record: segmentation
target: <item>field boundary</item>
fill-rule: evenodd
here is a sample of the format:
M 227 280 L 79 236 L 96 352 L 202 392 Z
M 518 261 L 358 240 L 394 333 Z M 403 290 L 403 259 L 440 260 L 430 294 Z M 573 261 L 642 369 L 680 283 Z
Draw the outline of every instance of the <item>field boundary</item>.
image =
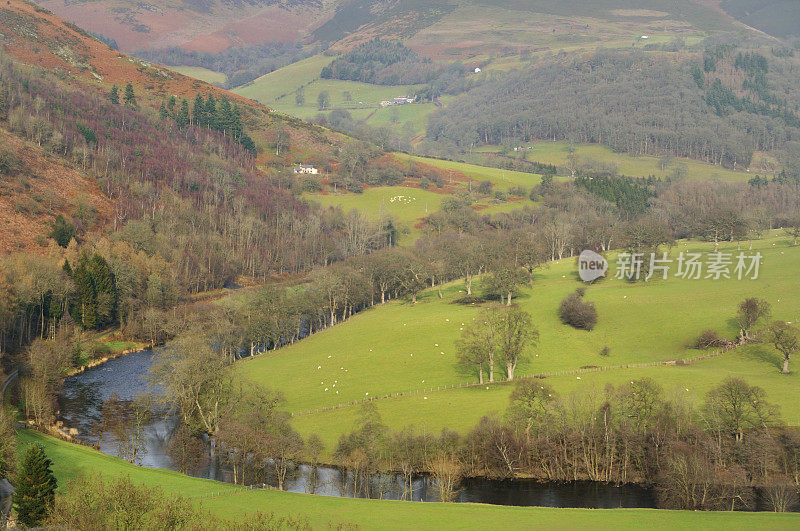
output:
M 608 371 L 663 366 L 685 366 L 700 361 L 720 356 L 744 344 L 736 342 L 725 346 L 713 352 L 691 358 L 609 366 L 594 366 L 548 373 L 541 373 L 518 378 L 513 381 L 502 381 L 489 383 L 471 382 L 433 387 L 425 389 L 402 391 L 374 397 L 365 398 L 349 402 L 305 411 L 297 413 L 291 412 L 291 417 L 302 417 L 324 412 L 342 409 L 374 401 L 414 396 L 420 394 L 466 388 L 472 388 L 514 384 L 517 381 L 527 381 L 546 378 Z

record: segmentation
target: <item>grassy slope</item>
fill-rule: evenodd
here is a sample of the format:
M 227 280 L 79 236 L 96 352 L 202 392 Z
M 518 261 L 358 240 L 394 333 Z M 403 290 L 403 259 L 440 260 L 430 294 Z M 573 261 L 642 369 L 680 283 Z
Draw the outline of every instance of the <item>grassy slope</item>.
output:
M 223 73 L 201 67 L 183 66 L 168 66 L 169 69 L 184 75 L 198 79 L 207 83 L 216 84 L 224 84 L 227 80 L 227 76 Z
M 773 304 L 774 318 L 800 321 L 800 304 L 793 275 L 800 265 L 800 248 L 790 247 L 786 238 L 777 237 L 755 243 L 765 257 L 759 280 L 670 280 L 631 284 L 611 279 L 589 288 L 586 297 L 597 305 L 600 321 L 593 332 L 578 331 L 561 324 L 556 316 L 559 301 L 578 286 L 572 261 L 567 258 L 538 273 L 533 286 L 516 301 L 531 314 L 542 338 L 529 363 L 518 369 L 519 376 L 576 369 L 589 365 L 612 366 L 690 358 L 701 354 L 686 347 L 703 330 L 711 327 L 732 338 L 737 330 L 731 318 L 739 301 L 748 296 L 764 297 Z M 297 414 L 296 425 L 303 433 L 318 432 L 330 447 L 341 432 L 350 428 L 357 406 L 307 415 L 301 413 L 376 396 L 448 386 L 474 380 L 474 376 L 461 373 L 456 366 L 454 345 L 462 325 L 475 315 L 475 308 L 449 304 L 463 286 L 451 283 L 443 302 L 430 292 L 414 307 L 406 301 L 395 301 L 355 316 L 349 321 L 283 349 L 240 363 L 238 373 L 266 386 L 282 389 L 287 397 L 287 409 Z M 651 375 L 670 392 L 678 387 L 698 401 L 727 374 L 736 374 L 766 389 L 771 400 L 780 404 L 786 421 L 800 424 L 800 413 L 795 406 L 800 397 L 800 374 L 779 375 L 779 356 L 766 346 L 756 345 L 686 367 L 656 367 L 616 370 L 548 379 L 560 393 L 580 386 L 595 385 L 601 390 L 604 383 Z M 444 426 L 466 430 L 484 413 L 505 409 L 509 387 L 498 386 L 427 392 L 408 397 L 382 400 L 378 404 L 388 423 L 396 428 L 411 424 L 436 430 Z M 710 245 L 680 242 L 676 250 L 697 249 L 710 251 Z M 598 356 L 606 344 L 612 350 L 609 357 Z M 735 252 L 735 244 L 726 244 L 721 249 Z
M 235 92 L 288 114 L 305 119 L 312 118 L 320 112 L 317 105 L 318 95 L 324 91 L 328 92 L 330 100 L 329 109 L 340 108 L 347 109 L 357 120 L 380 114 L 381 118 L 375 123 L 390 122 L 392 115 L 392 108 L 377 109 L 381 101 L 414 93 L 414 86 L 383 86 L 357 82 L 319 78 L 322 68 L 331 62 L 333 58 L 320 54 L 269 73 L 244 86 L 234 89 Z M 413 105 L 414 109 L 410 112 L 404 109 L 404 114 L 409 114 L 409 118 L 419 122 L 418 129 L 424 129 L 424 124 L 420 116 L 430 111 L 432 106 Z M 298 107 L 295 102 L 295 92 L 300 86 L 304 86 L 305 104 Z M 345 101 L 344 91 L 350 91 L 351 101 Z
M 401 243 L 413 243 L 421 234 L 421 230 L 417 227 L 425 216 L 438 210 L 441 202 L 448 195 L 414 187 L 400 186 L 366 188 L 361 194 L 349 193 L 306 194 L 304 198 L 318 203 L 325 207 L 339 206 L 346 212 L 354 208 L 375 221 L 386 215 L 393 215 L 410 229 L 409 233 L 401 239 Z M 531 204 L 527 197 L 517 201 L 509 201 L 501 203 L 493 203 L 486 197 L 475 203 L 481 214 L 492 214 L 519 208 L 524 204 Z
M 637 156 L 614 152 L 608 147 L 596 143 L 573 146 L 579 162 L 593 161 L 605 164 L 616 164 L 619 173 L 635 177 L 647 177 L 651 175 L 664 178 L 670 175 L 676 166 L 683 165 L 687 171 L 687 178 L 694 179 L 714 179 L 735 182 L 745 181 L 752 178 L 755 174 L 742 171 L 734 171 L 714 165 L 688 159 L 673 159 L 673 163 L 663 171 L 660 166 L 660 159 L 656 157 L 643 155 Z M 569 145 L 563 142 L 538 142 L 530 145 L 530 149 L 524 151 L 527 160 L 562 166 L 566 163 L 569 152 Z M 487 152 L 500 152 L 500 147 L 491 146 L 480 149 Z M 521 154 L 512 152 L 513 157 Z
M 397 159 L 403 161 L 414 161 L 429 164 L 445 170 L 450 170 L 461 173 L 471 179 L 479 181 L 484 180 L 489 180 L 502 189 L 506 189 L 516 186 L 523 186 L 529 189 L 541 182 L 541 175 L 508 170 L 463 163 L 400 153 L 394 153 Z
M 175 472 L 141 468 L 82 446 L 74 445 L 32 432 L 20 433 L 21 448 L 28 443 L 37 442 L 43 444 L 49 457 L 54 461 L 53 468 L 61 486 L 79 473 L 100 472 L 109 476 L 127 475 L 134 481 L 161 488 L 168 492 L 191 498 L 205 509 L 224 517 L 231 518 L 254 512 L 273 512 L 278 515 L 306 515 L 314 528 L 323 528 L 333 524 L 353 522 L 368 529 L 410 528 L 423 529 L 442 529 L 490 528 L 505 524 L 517 527 L 594 528 L 598 525 L 634 527 L 647 526 L 651 528 L 663 529 L 689 526 L 708 529 L 728 529 L 734 526 L 758 529 L 790 529 L 798 526 L 798 515 L 767 513 L 692 512 L 628 509 L 604 510 L 529 508 L 466 504 L 421 503 L 346 499 L 271 491 L 251 491 L 232 485 L 185 476 Z

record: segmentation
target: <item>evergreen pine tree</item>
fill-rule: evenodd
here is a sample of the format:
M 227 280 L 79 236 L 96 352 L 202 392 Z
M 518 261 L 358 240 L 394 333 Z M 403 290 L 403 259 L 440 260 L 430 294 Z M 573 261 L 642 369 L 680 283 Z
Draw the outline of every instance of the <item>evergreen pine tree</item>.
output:
M 97 313 L 97 326 L 101 327 L 112 324 L 116 321 L 116 317 L 117 297 L 114 277 L 110 267 L 104 258 L 100 254 L 95 253 L 89 262 L 88 269 L 94 288 L 96 309 Z
M 126 85 L 123 99 L 125 106 L 135 110 L 138 106 L 133 88 L 130 82 Z
M 233 118 L 232 109 L 229 101 L 227 97 L 223 97 L 220 101 L 217 117 L 218 122 L 217 125 L 217 129 L 227 135 L 231 134 Z
M 75 319 L 86 329 L 94 328 L 97 324 L 97 303 L 94 285 L 90 274 L 87 267 L 88 260 L 86 256 L 82 256 L 74 270 L 73 279 L 75 283 L 78 298 Z
M 231 134 L 232 138 L 236 141 L 240 141 L 242 137 L 243 132 L 243 128 L 241 122 L 241 113 L 238 105 L 234 104 L 232 108 L 231 115 Z
M 52 463 L 47 457 L 43 447 L 39 444 L 31 444 L 26 450 L 21 463 L 14 496 L 14 502 L 18 517 L 20 523 L 27 527 L 36 527 L 42 523 L 52 508 L 54 501 L 54 493 L 57 487 L 57 481 L 50 467 Z
M 205 113 L 206 127 L 214 130 L 218 129 L 217 108 L 216 101 L 213 94 L 209 94 L 209 95 L 206 101 L 206 109 Z
M 188 101 L 186 99 L 182 99 L 180 109 L 176 117 L 176 122 L 179 127 L 184 127 L 189 124 L 190 118 Z
M 110 102 L 115 105 L 118 105 L 120 103 L 118 89 L 116 85 L 113 85 L 110 92 Z
M 53 224 L 52 230 L 50 235 L 61 247 L 66 248 L 71 240 L 76 234 L 76 226 L 66 221 L 62 214 L 58 214 Z
M 205 113 L 206 111 L 205 106 L 205 102 L 201 94 L 197 94 L 193 106 L 192 113 L 195 126 L 202 127 L 206 127 Z
M 163 120 L 169 117 L 169 113 L 163 101 L 162 101 L 159 108 L 159 117 Z
M 167 110 L 171 113 L 173 113 L 177 102 L 176 98 L 174 95 L 170 95 L 167 102 Z

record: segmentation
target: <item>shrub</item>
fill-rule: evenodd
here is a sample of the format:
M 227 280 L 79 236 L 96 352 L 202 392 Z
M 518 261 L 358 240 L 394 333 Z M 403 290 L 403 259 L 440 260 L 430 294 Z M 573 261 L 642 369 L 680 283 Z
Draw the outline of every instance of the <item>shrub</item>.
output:
M 493 183 L 488 180 L 484 180 L 479 183 L 477 190 L 478 193 L 483 194 L 491 194 L 493 189 Z
M 694 348 L 699 349 L 719 348 L 729 345 L 730 341 L 720 336 L 717 331 L 709 329 L 702 332 L 693 345 Z
M 22 168 L 22 160 L 12 152 L 4 149 L 0 151 L 0 174 L 7 175 L 11 175 L 19 172 Z
M 610 354 L 610 346 L 609 348 L 606 344 L 601 350 L 599 354 L 604 357 L 608 357 Z
M 485 302 L 485 299 L 481 297 L 472 295 L 468 295 L 461 297 L 452 301 L 455 304 L 460 304 L 464 305 L 473 304 L 477 304 Z
M 562 322 L 575 328 L 589 331 L 593 329 L 597 322 L 597 312 L 593 303 L 583 301 L 581 297 L 578 293 L 572 293 L 563 299 L 560 304 L 559 313 Z
M 311 175 L 307 175 L 302 178 L 302 188 L 304 192 L 315 193 L 320 191 L 322 187 L 320 179 Z

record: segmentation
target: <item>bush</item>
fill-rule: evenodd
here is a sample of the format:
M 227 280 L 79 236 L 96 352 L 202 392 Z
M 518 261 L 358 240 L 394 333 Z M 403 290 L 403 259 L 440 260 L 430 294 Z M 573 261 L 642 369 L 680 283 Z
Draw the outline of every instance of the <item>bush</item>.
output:
M 604 357 L 608 357 L 610 354 L 610 346 L 609 348 L 606 344 L 601 350 L 599 354 Z
M 473 304 L 477 304 L 485 302 L 486 299 L 478 296 L 471 295 L 467 295 L 456 299 L 451 303 L 458 304 L 466 305 Z
M 0 151 L 0 174 L 7 175 L 11 175 L 17 173 L 22 170 L 22 160 L 12 152 L 4 149 Z
M 493 184 L 490 180 L 485 180 L 480 182 L 477 188 L 477 192 L 481 194 L 485 194 L 487 195 L 492 193 L 493 188 Z
M 312 193 L 316 193 L 321 190 L 322 186 L 320 179 L 311 175 L 305 175 L 302 179 L 302 188 L 304 192 Z
M 597 312 L 593 303 L 583 301 L 581 297 L 578 293 L 572 293 L 562 300 L 560 305 L 559 312 L 560 317 L 563 323 L 574 327 L 575 328 L 589 331 L 593 329 L 597 322 Z
M 702 332 L 695 342 L 693 347 L 697 349 L 721 348 L 730 344 L 730 341 L 720 336 L 717 331 L 709 329 Z

